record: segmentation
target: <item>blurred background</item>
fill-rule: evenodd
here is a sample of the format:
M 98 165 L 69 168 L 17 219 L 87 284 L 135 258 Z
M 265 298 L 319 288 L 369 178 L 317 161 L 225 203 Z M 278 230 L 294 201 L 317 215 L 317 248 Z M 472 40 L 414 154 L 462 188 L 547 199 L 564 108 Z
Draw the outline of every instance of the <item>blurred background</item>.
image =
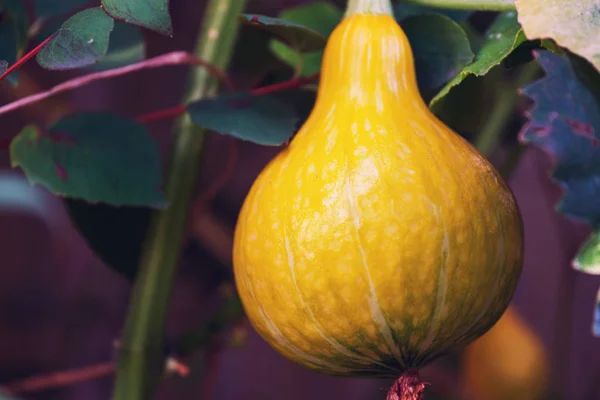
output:
M 97 258 L 71 222 L 64 202 L 38 186 L 31 187 L 18 170 L 11 169 L 7 150 L 0 151 L 0 385 L 34 376 L 114 361 L 115 347 L 127 310 L 130 282 Z M 527 364 L 519 359 L 531 347 L 541 346 L 548 359 L 549 387 L 541 399 L 600 400 L 600 341 L 591 335 L 591 311 L 600 278 L 574 272 L 569 264 L 589 230 L 556 213 L 554 207 L 562 191 L 547 178 L 552 165 L 550 158 L 539 150 L 528 149 L 510 180 L 523 215 L 526 235 L 526 257 L 523 275 L 512 305 L 521 323 L 533 336 L 505 367 L 517 374 L 543 368 L 543 358 L 519 373 Z M 190 221 L 190 230 L 172 299 L 167 333 L 170 338 L 200 325 L 211 314 L 220 295 L 217 287 L 230 279 L 230 245 L 237 212 L 255 176 L 279 149 L 258 146 L 211 134 L 206 147 L 198 190 L 200 194 L 222 177 L 224 184 L 209 203 L 198 203 Z M 275 353 L 247 324 L 236 327 L 236 346 L 231 346 L 230 334 L 214 342 L 189 362 L 193 372 L 186 378 L 174 377 L 163 382 L 157 399 L 343 399 L 348 400 L 383 399 L 390 381 L 334 378 L 304 370 Z M 94 84 L 0 117 L 0 140 L 10 138 L 30 123 L 51 121 L 71 110 L 105 110 L 133 116 L 176 105 L 183 89 L 185 67 L 170 67 L 142 72 Z M 512 338 L 510 326 L 502 339 L 491 344 L 492 353 L 480 352 L 474 358 L 475 371 L 453 370 L 457 357 L 442 360 L 422 374 L 433 385 L 427 398 L 463 399 L 465 374 L 485 374 L 484 366 L 502 363 L 495 349 L 506 355 L 520 340 Z M 147 57 L 178 49 L 191 50 L 204 7 L 204 1 L 170 0 L 175 33 L 172 39 L 146 31 Z M 0 105 L 47 88 L 83 72 L 47 72 L 31 61 L 21 71 L 19 87 L 0 83 Z M 104 400 L 110 397 L 112 377 L 108 376 L 53 389 L 24 393 L 19 399 Z M 235 81 L 249 86 L 264 78 L 264 73 L 247 59 L 253 49 L 241 45 L 230 70 Z M 306 3 L 299 0 L 248 0 L 247 11 L 274 16 L 283 8 Z M 147 125 L 168 155 L 171 120 L 164 120 Z M 105 223 L 97 228 L 108 235 L 125 235 Z M 135 231 L 136 218 L 121 220 Z M 478 396 L 473 400 L 494 400 L 501 397 Z M 506 377 L 501 372 L 494 381 L 501 384 Z M 123 249 L 122 258 L 127 259 L 128 251 Z M 95 228 L 94 221 L 89 222 L 88 229 Z M 261 53 L 252 58 L 267 56 Z

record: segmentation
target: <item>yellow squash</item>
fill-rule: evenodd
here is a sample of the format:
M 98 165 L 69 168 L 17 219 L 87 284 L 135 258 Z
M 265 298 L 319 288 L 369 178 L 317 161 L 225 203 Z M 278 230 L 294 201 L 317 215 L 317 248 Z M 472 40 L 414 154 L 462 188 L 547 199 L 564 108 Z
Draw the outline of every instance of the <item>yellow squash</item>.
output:
M 510 306 L 494 327 L 464 350 L 462 364 L 463 378 L 469 400 L 542 400 L 549 378 L 549 359 L 541 339 L 531 329 L 515 309 Z
M 411 49 L 405 35 L 391 15 L 390 0 L 350 0 L 346 16 L 331 35 L 326 46 L 317 100 L 311 115 L 289 145 L 270 162 L 255 181 L 242 208 L 235 234 L 234 261 L 236 283 L 249 319 L 263 338 L 289 359 L 312 369 L 335 375 L 396 376 L 407 370 L 417 368 L 451 349 L 469 343 L 490 328 L 504 312 L 514 292 L 522 268 L 523 227 L 513 195 L 494 168 L 473 147 L 436 118 L 421 99 L 417 86 Z

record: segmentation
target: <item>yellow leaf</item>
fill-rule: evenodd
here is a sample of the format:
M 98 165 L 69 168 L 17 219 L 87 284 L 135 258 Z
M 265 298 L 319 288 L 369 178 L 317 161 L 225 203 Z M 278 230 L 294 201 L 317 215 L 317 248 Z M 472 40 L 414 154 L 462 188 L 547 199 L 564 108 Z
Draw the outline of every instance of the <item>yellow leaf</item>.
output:
M 598 0 L 516 0 L 515 5 L 518 11 L 518 18 L 528 39 L 552 38 L 560 45 L 585 58 L 594 65 L 596 69 L 600 71 L 600 5 Z

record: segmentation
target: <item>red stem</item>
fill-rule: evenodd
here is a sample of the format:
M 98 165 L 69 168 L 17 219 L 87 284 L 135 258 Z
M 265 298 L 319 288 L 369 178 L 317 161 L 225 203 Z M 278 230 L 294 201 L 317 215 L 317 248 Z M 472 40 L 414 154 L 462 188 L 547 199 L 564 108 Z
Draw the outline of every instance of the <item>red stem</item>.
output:
M 151 122 L 157 120 L 178 116 L 184 114 L 186 111 L 186 107 L 183 105 L 179 105 L 173 107 L 164 109 L 157 111 L 141 115 L 135 118 L 136 122 L 145 123 Z
M 418 371 L 412 370 L 403 373 L 393 385 L 390 389 L 387 395 L 387 400 L 423 400 L 425 384 L 420 377 Z
M 306 77 L 298 78 L 254 89 L 250 91 L 250 94 L 258 96 L 299 87 L 307 83 L 313 82 L 314 80 L 318 79 L 319 74 L 315 74 Z M 136 118 L 137 122 L 146 123 L 166 118 L 178 116 L 184 114 L 187 106 L 183 105 L 176 106 L 141 115 Z
M 52 38 L 55 34 L 52 34 L 37 46 L 30 51 L 22 57 L 5 71 L 0 77 L 0 81 L 7 77 L 10 74 L 20 67 L 37 54 Z
M 308 83 L 315 81 L 319 76 L 319 74 L 315 74 L 305 77 L 297 78 L 282 82 L 274 84 L 251 90 L 250 94 L 257 95 L 262 95 L 276 92 L 288 89 L 296 88 Z
M 205 67 L 214 74 L 232 91 L 237 90 L 234 84 L 225 73 L 212 65 L 183 52 L 173 52 L 134 64 L 112 70 L 82 76 L 58 85 L 47 91 L 32 95 L 0 107 L 0 115 L 5 113 L 42 100 L 59 93 L 86 85 L 96 80 L 117 76 L 145 68 L 187 63 Z M 319 74 L 314 74 L 306 77 L 297 78 L 251 90 L 250 94 L 258 96 L 295 88 L 314 81 L 319 78 Z M 179 105 L 138 116 L 135 120 L 141 123 L 147 123 L 184 114 L 186 110 L 186 105 Z M 36 54 L 53 37 L 52 35 L 7 70 L 0 79 L 14 70 Z M 0 150 L 7 150 L 10 144 L 10 140 L 6 141 L 0 138 Z
M 143 69 L 161 67 L 171 65 L 191 64 L 205 67 L 218 76 L 230 89 L 235 90 L 235 86 L 224 73 L 217 68 L 185 52 L 179 51 L 169 53 L 165 54 L 121 67 L 81 76 L 64 82 L 55 86 L 47 91 L 36 93 L 0 107 L 0 115 L 26 106 L 40 101 L 60 93 L 82 87 L 98 80 L 111 78 L 123 75 Z

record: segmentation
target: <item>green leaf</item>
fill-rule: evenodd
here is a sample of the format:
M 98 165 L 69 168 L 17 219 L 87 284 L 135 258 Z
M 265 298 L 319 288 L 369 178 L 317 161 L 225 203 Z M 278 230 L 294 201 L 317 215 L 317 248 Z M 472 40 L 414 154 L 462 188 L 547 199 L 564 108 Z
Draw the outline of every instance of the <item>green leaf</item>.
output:
M 20 166 L 32 184 L 38 183 L 56 194 L 86 200 L 90 202 L 101 202 L 114 205 L 145 206 L 159 208 L 167 206 L 160 188 L 162 184 L 162 168 L 160 154 L 157 144 L 149 135 L 144 126 L 128 119 L 107 113 L 78 113 L 62 118 L 45 132 L 32 125 L 25 128 L 12 142 L 10 148 L 12 167 Z
M 124 275 L 128 279 L 133 281 L 136 276 L 141 253 L 147 230 L 150 224 L 152 209 L 143 207 L 116 207 L 104 204 L 91 204 L 86 201 L 77 199 L 65 199 L 65 205 L 71 220 L 76 228 L 96 255 L 109 267 Z
M 600 228 L 600 162 L 600 104 L 592 92 L 578 79 L 569 58 L 547 51 L 540 51 L 535 53 L 536 58 L 547 74 L 544 78 L 525 87 L 522 92 L 533 100 L 535 105 L 530 111 L 530 119 L 519 136 L 522 142 L 540 147 L 552 155 L 557 164 L 551 175 L 566 191 L 558 206 L 558 210 L 567 216 L 587 222 L 594 228 Z
M 278 146 L 288 141 L 296 131 L 300 119 L 294 105 L 283 101 L 278 95 L 265 95 L 257 96 L 247 93 L 223 94 L 214 98 L 197 101 L 189 104 L 187 109 L 193 122 L 205 128 L 241 139 L 264 145 Z
M 401 21 L 408 17 L 434 13 L 443 15 L 458 23 L 463 22 L 473 14 L 473 10 L 466 10 L 442 8 L 432 7 L 428 7 L 404 3 L 405 2 L 399 2 L 394 8 L 394 17 L 397 21 Z
M 343 11 L 332 4 L 328 2 L 316 2 L 288 9 L 282 12 L 279 16 L 283 20 L 305 26 L 327 38 L 339 23 L 343 17 Z M 297 51 L 294 47 L 273 39 L 271 43 L 271 48 L 274 54 L 284 62 L 297 69 L 299 76 L 306 76 L 315 74 L 320 72 L 323 53 L 322 49 L 315 51 L 307 52 Z
M 594 275 L 600 275 L 600 235 L 597 233 L 592 233 L 586 241 L 580 248 L 572 263 L 573 268 L 582 272 Z
M 320 50 L 324 48 L 326 44 L 326 38 L 318 32 L 303 25 L 287 21 L 282 19 L 253 14 L 242 14 L 240 17 L 241 22 L 250 26 L 263 30 L 275 38 L 300 52 L 308 52 Z
M 140 28 L 116 20 L 114 28 L 110 36 L 110 40 L 107 53 L 100 61 L 88 68 L 96 71 L 105 70 L 119 67 L 141 61 L 145 58 L 145 43 L 143 34 Z
M 560 45 L 585 58 L 594 65 L 596 69 L 600 72 L 600 5 L 597 0 L 548 0 L 544 1 L 534 0 L 519 0 L 514 3 L 519 13 L 519 20 L 528 39 L 553 39 Z
M 459 84 L 469 75 L 483 76 L 495 66 L 499 64 L 521 44 L 525 39 L 520 26 L 517 20 L 516 13 L 512 12 L 500 14 L 486 33 L 484 43 L 473 62 L 464 67 L 451 81 L 447 83 L 435 97 L 430 101 L 430 108 L 435 108 L 436 103 L 449 93 L 452 88 Z
M 458 24 L 448 17 L 438 14 L 428 14 L 424 15 L 417 15 L 409 17 L 402 22 L 402 26 L 410 42 L 414 55 L 418 81 L 421 91 L 426 93 L 432 89 L 437 89 L 454 77 L 459 71 L 473 60 L 474 56 L 471 50 L 469 40 L 463 29 Z
M 169 0 L 102 0 L 101 4 L 109 15 L 118 20 L 150 29 L 165 35 L 171 36 L 173 32 L 171 18 L 169 12 Z
M 65 22 L 45 47 L 37 54 L 37 62 L 44 68 L 54 70 L 66 70 L 91 65 L 100 60 L 107 52 L 110 34 L 114 26 L 114 20 L 100 8 L 96 7 L 84 10 L 74 15 Z
M 34 7 L 34 12 L 37 17 L 51 18 L 72 12 L 82 8 L 90 4 L 91 0 L 35 0 Z

